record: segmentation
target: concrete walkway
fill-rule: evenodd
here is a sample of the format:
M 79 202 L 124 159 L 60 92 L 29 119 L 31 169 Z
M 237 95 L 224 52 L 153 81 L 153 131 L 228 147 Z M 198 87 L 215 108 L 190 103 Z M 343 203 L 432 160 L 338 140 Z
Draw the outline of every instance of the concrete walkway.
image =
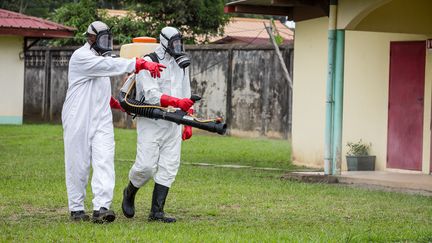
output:
M 387 189 L 394 191 L 404 192 L 432 196 L 432 175 L 421 174 L 411 173 L 393 172 L 385 171 L 351 171 L 347 172 L 342 172 L 342 176 L 338 176 L 338 182 L 345 184 L 353 184 L 361 186 L 382 188 Z
M 392 191 L 414 194 L 419 194 L 428 196 L 432 196 L 432 175 L 412 173 L 395 172 L 385 171 L 349 171 L 343 173 L 339 176 L 326 176 L 321 172 L 295 172 L 289 173 L 283 177 L 289 179 L 293 179 L 308 182 L 338 183 L 348 185 L 359 187 Z
M 242 165 L 226 164 L 193 163 L 192 163 L 182 162 L 182 164 L 196 166 L 214 167 L 234 169 L 248 169 L 257 170 L 280 171 L 282 175 L 281 179 L 293 180 L 311 183 L 335 183 L 357 187 L 389 191 L 393 191 L 414 194 L 418 194 L 428 196 L 432 196 L 432 175 L 421 174 L 416 172 L 404 172 L 382 171 L 345 171 L 339 176 L 327 176 L 322 172 L 285 172 L 287 171 L 279 168 L 269 168 L 246 166 Z M 130 160 L 120 159 L 116 161 L 121 161 L 134 162 Z
M 285 179 L 313 183 L 337 183 L 350 186 L 381 190 L 423 195 L 428 196 L 432 196 L 432 175 L 421 174 L 414 172 L 402 172 L 380 171 L 345 171 L 339 176 L 327 176 L 322 172 L 287 172 L 280 178 Z M 284 170 L 276 168 L 267 168 L 237 165 L 226 165 L 202 163 L 181 163 L 196 166 L 207 166 L 224 168 L 239 169 L 269 170 L 285 172 Z

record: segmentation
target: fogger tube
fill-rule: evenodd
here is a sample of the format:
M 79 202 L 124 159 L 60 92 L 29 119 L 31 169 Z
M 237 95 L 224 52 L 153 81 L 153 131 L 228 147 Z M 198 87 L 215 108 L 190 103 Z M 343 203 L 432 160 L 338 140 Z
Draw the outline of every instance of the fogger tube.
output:
M 127 98 L 126 96 L 126 92 L 120 91 L 118 98 L 120 104 L 125 111 L 145 117 L 155 119 L 161 119 L 197 128 L 211 132 L 217 133 L 222 135 L 226 133 L 227 125 L 224 123 L 220 123 L 212 121 L 206 122 L 201 122 L 194 119 L 194 117 L 189 116 L 186 112 L 179 110 L 172 112 L 165 111 L 155 106 L 133 99 Z

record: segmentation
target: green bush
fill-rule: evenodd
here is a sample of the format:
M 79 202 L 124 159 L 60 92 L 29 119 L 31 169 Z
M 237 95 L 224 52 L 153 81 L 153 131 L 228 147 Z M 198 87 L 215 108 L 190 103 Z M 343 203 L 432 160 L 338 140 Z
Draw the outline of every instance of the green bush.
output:
M 369 151 L 371 146 L 371 143 L 364 143 L 361 139 L 357 142 L 348 142 L 347 144 L 348 150 L 347 155 L 350 156 L 362 156 L 369 155 Z
M 74 37 L 69 39 L 56 40 L 51 43 L 55 45 L 80 45 L 85 42 L 85 36 L 81 33 L 84 33 L 91 22 L 98 20 L 105 22 L 108 26 L 112 27 L 115 45 L 130 43 L 132 38 L 140 36 L 158 37 L 161 29 L 166 26 L 170 26 L 177 27 L 184 35 L 186 43 L 191 44 L 196 43 L 198 39 L 202 42 L 208 41 L 209 37 L 219 34 L 223 30 L 223 26 L 228 22 L 228 15 L 224 14 L 223 10 L 224 4 L 224 0 L 195 0 L 191 1 L 169 0 L 151 0 L 143 2 L 133 1 L 124 4 L 123 8 L 128 9 L 130 13 L 125 17 L 109 17 L 106 11 L 99 9 L 102 6 L 95 0 L 83 0 L 66 4 L 55 10 L 51 17 L 53 21 L 76 28 L 77 30 Z

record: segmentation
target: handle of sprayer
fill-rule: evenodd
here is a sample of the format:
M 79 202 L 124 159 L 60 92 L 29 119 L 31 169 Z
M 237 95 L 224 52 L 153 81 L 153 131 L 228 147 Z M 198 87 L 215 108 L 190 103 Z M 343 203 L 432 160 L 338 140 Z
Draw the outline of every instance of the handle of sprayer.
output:
M 203 98 L 197 95 L 193 94 L 192 94 L 190 98 L 193 102 L 194 102 L 198 101 L 202 99 Z

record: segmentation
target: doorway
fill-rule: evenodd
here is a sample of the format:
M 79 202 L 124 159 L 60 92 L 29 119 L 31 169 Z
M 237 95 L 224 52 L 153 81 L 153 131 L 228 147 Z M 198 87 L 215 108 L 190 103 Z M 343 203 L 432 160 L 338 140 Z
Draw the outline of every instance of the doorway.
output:
M 388 115 L 388 131 L 387 154 L 387 168 L 392 168 L 421 171 L 422 167 L 423 125 L 424 93 L 425 74 L 426 52 L 426 45 L 425 41 L 411 41 L 407 42 L 390 42 L 390 67 L 389 90 Z

